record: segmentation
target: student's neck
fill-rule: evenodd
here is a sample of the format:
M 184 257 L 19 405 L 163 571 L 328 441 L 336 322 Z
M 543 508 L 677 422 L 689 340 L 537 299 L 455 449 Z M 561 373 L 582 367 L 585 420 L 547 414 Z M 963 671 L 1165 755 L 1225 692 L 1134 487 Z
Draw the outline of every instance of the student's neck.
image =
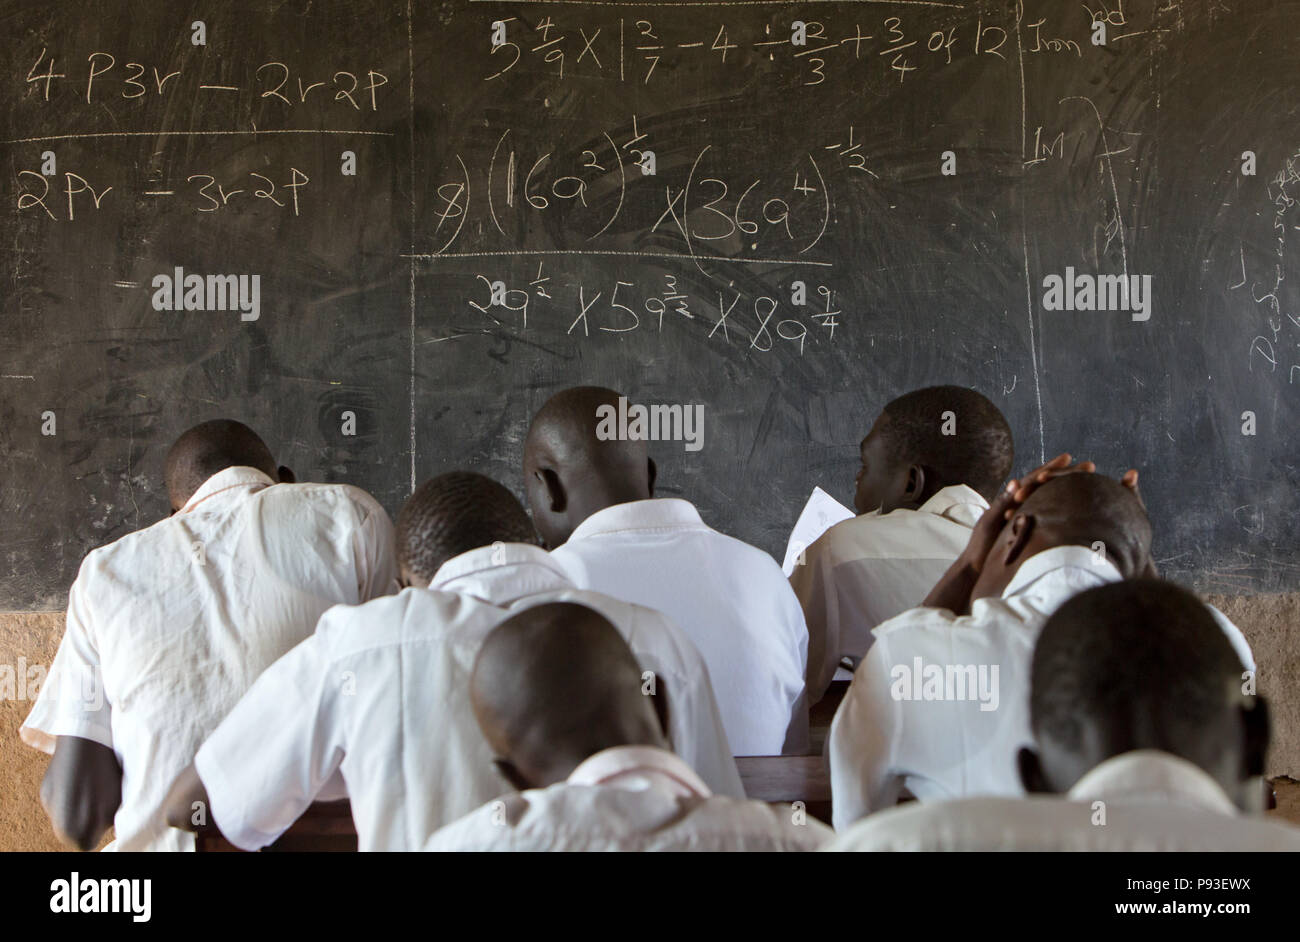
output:
M 646 489 L 624 485 L 607 485 L 592 490 L 587 501 L 587 516 L 616 505 L 651 499 L 651 495 Z

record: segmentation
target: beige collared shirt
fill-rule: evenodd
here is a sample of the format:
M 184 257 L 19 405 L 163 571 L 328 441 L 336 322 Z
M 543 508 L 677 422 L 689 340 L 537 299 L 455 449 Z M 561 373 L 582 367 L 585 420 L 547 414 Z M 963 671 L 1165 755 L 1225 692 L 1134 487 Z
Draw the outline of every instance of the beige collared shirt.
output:
M 500 793 L 507 786 L 495 768 L 469 704 L 469 677 L 484 636 L 516 610 L 544 602 L 571 601 L 597 609 L 620 631 L 642 667 L 667 691 L 670 740 L 687 756 L 702 780 L 725 794 L 744 795 L 701 658 L 688 639 L 657 612 L 573 587 L 547 553 L 534 546 L 501 543 L 462 554 L 443 565 L 428 589 L 412 588 L 362 606 L 339 606 L 325 613 L 314 635 L 272 665 L 200 748 L 195 765 L 208 792 L 213 819 L 227 839 L 250 850 L 269 844 L 288 828 L 339 772 L 346 786 L 361 850 L 417 850 L 434 831 Z
M 122 801 L 115 818 L 116 850 L 193 849 L 193 836 L 165 826 L 162 803 L 173 781 L 192 760 L 199 745 L 266 667 L 311 633 L 322 613 L 337 603 L 355 604 L 397 590 L 392 524 L 381 506 L 361 489 L 345 485 L 277 483 L 256 468 L 231 467 L 209 478 L 177 514 L 89 553 L 70 592 L 65 633 L 43 689 L 19 733 L 26 743 L 52 753 L 57 736 L 78 736 L 112 748 L 123 766 Z
M 1222 788 L 1198 766 L 1167 753 L 1142 749 L 1105 760 L 1081 778 L 1065 796 L 1033 796 L 1022 799 L 991 797 L 908 805 L 867 816 L 836 838 L 825 850 L 844 851 L 1300 851 L 1300 829 L 1273 820 L 1240 814 Z
M 823 697 L 843 656 L 862 657 L 873 642 L 872 628 L 905 611 L 919 605 L 968 543 L 972 528 L 989 505 L 979 493 L 963 484 L 943 488 L 916 510 L 898 509 L 884 515 L 870 513 L 837 523 L 807 548 L 789 579 L 803 610 L 809 633 L 808 702 L 814 703 Z
M 671 753 L 654 747 L 632 746 L 603 750 L 579 765 L 564 783 L 503 796 L 439 831 L 424 845 L 427 851 L 802 851 L 817 849 L 833 836 L 827 827 L 790 807 L 715 796 L 685 763 Z
M 803 697 L 808 638 L 801 609 L 779 565 L 765 552 L 707 527 L 691 503 L 674 497 L 616 504 L 589 516 L 553 554 L 576 585 L 661 611 L 677 624 L 699 649 L 708 668 L 727 734 L 736 755 L 772 755 L 805 752 L 808 740 L 807 706 Z

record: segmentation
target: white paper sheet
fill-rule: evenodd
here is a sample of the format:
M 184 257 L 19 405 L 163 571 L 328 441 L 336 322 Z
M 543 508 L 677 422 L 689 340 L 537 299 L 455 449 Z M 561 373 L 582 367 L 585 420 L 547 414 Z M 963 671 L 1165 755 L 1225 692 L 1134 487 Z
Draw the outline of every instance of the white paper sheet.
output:
M 787 578 L 791 575 L 803 551 L 833 525 L 854 516 L 853 511 L 843 505 L 819 487 L 815 487 L 793 528 L 787 547 L 782 568 Z

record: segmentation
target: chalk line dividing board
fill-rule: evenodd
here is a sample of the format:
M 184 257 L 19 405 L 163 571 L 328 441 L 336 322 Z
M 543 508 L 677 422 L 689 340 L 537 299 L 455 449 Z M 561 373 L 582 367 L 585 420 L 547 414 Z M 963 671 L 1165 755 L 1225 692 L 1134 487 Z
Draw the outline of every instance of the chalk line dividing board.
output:
M 1296 380 L 1300 378 L 1300 135 L 1300 2 L 615 2 L 263 3 L 0 3 L 9 40 L 1 71 L 6 172 L 0 369 L 0 608 L 60 608 L 83 554 L 166 514 L 160 463 L 170 440 L 191 423 L 228 414 L 254 425 L 303 479 L 357 482 L 395 512 L 415 481 L 451 468 L 482 470 L 521 492 L 519 456 L 529 416 L 554 391 L 577 382 L 613 385 L 641 403 L 704 405 L 703 447 L 653 442 L 662 493 L 689 496 L 711 524 L 777 554 L 814 483 L 848 501 L 859 440 L 884 401 L 916 385 L 953 381 L 985 391 L 1012 420 L 1022 469 L 1067 448 L 1113 472 L 1139 466 L 1165 573 L 1213 590 L 1265 591 L 1300 587 Z M 1122 276 L 1145 297 L 1146 311 L 1080 309 L 1103 276 Z M 1070 276 L 1069 305 L 1053 304 L 1043 279 Z M 187 304 L 187 276 L 203 276 Z

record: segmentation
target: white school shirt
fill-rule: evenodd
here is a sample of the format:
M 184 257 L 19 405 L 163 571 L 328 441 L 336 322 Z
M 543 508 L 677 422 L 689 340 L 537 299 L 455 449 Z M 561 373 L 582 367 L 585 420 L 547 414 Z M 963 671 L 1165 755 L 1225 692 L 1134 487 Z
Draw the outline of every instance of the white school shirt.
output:
M 436 829 L 474 809 L 508 787 L 493 765 L 493 754 L 478 726 L 469 701 L 469 680 L 483 637 L 515 611 L 545 602 L 570 601 L 590 606 L 612 621 L 642 665 L 667 689 L 670 733 L 702 775 L 730 794 L 744 795 L 700 657 L 688 640 L 658 613 L 573 587 L 543 549 L 521 544 L 499 544 L 460 555 L 441 567 L 429 589 L 413 588 L 359 607 L 338 606 L 325 614 L 313 635 L 270 667 L 199 750 L 195 766 L 207 790 L 212 817 L 224 836 L 237 846 L 251 850 L 273 842 L 301 815 L 337 772 L 345 783 L 361 850 L 417 850 Z
M 873 642 L 871 629 L 889 619 L 920 604 L 967 545 L 973 527 L 989 505 L 979 493 L 964 484 L 942 488 L 916 510 L 898 509 L 884 515 L 875 512 L 839 522 L 808 547 L 789 579 L 803 610 L 809 634 L 808 701 L 813 704 L 822 698 L 843 656 L 862 657 Z
M 904 613 L 876 628 L 876 638 L 835 715 L 827 742 L 831 770 L 834 825 L 840 830 L 866 814 L 895 804 L 904 785 L 920 801 L 987 795 L 1024 795 L 1015 759 L 1019 747 L 1032 744 L 1028 710 L 1029 678 L 1034 644 L 1046 619 L 1073 594 L 1122 578 L 1115 566 L 1083 546 L 1060 546 L 1035 554 L 1020 567 L 1000 598 L 975 600 L 970 615 L 959 617 L 944 609 L 918 608 Z M 966 667 L 966 678 L 953 677 L 952 693 L 959 693 L 958 680 L 969 686 L 970 668 L 974 668 L 977 699 L 980 667 L 984 667 L 988 693 L 993 693 L 992 668 L 998 666 L 997 709 L 982 710 L 979 700 L 906 699 L 905 681 L 913 687 L 929 665 Z M 1255 670 L 1250 648 L 1241 632 L 1216 609 L 1208 607 L 1249 670 Z
M 576 528 L 566 543 L 551 552 L 577 585 L 662 611 L 692 639 L 707 663 L 728 738 L 737 756 L 806 752 L 808 741 L 807 705 L 803 697 L 808 635 L 800 607 L 779 565 L 767 553 L 705 526 L 694 506 L 682 499 L 666 498 L 621 503 L 596 512 Z
M 1107 759 L 1081 778 L 1064 796 L 992 797 L 908 805 L 874 814 L 856 823 L 823 849 L 831 851 L 1300 851 L 1300 829 L 1276 820 L 1241 814 L 1217 782 L 1199 767 L 1179 757 L 1157 750 L 1138 750 Z M 1095 802 L 1104 802 L 1105 821 L 1101 823 Z
M 70 591 L 65 633 L 42 691 L 19 733 L 25 743 L 53 753 L 57 736 L 77 736 L 112 748 L 123 768 L 122 799 L 114 821 L 116 850 L 193 850 L 193 835 L 165 825 L 163 802 L 174 780 L 190 764 L 201 742 L 266 667 L 311 633 L 321 614 L 336 603 L 358 603 L 398 589 L 392 524 L 382 507 L 365 491 L 346 485 L 278 483 L 252 467 L 230 467 L 209 478 L 178 513 L 88 554 Z
M 816 851 L 834 836 L 828 827 L 787 805 L 775 806 L 756 801 L 713 796 L 689 767 L 671 752 L 647 746 L 623 746 L 602 750 L 578 766 L 564 783 L 503 796 L 435 833 L 423 848 L 428 851 L 549 851 L 572 852 L 603 851 Z
M 959 616 L 939 608 L 915 608 L 882 624 L 834 718 L 827 746 L 830 760 L 834 824 L 838 831 L 870 812 L 895 804 L 904 785 L 920 801 L 983 795 L 1023 795 L 1015 759 L 1018 748 L 1031 742 L 1028 715 L 1029 670 L 1037 634 L 1048 617 L 1074 593 L 1122 579 L 1114 564 L 1083 546 L 1059 546 L 1036 554 L 1022 564 L 1000 597 L 975 600 L 970 616 Z M 932 665 L 945 672 L 944 696 L 960 695 L 957 680 L 967 687 L 967 699 L 918 699 L 926 690 L 910 691 L 904 687 Z M 980 668 L 987 682 L 985 703 L 978 700 Z M 968 668 L 961 676 L 954 671 L 951 692 L 946 677 L 950 666 Z

